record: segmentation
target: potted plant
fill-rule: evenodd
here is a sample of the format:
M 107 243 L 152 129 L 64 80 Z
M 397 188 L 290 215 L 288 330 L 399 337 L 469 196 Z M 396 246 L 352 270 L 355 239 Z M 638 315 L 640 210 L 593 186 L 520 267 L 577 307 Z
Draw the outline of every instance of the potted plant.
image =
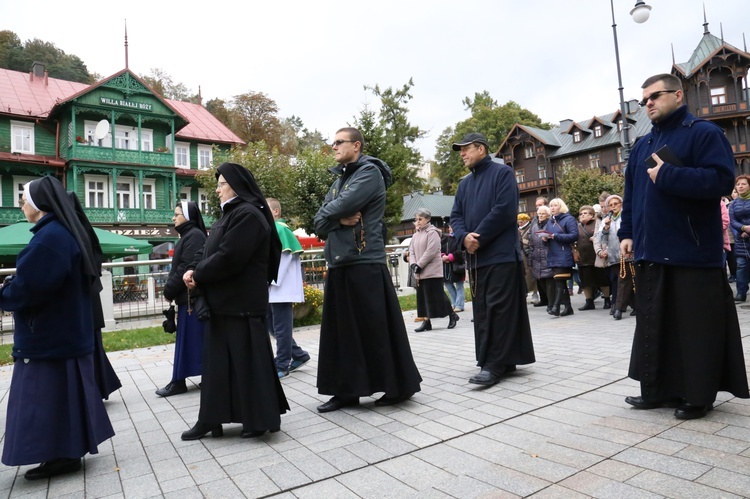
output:
M 169 148 L 167 147 L 158 147 L 154 151 L 162 153 L 169 152 Z
M 78 135 L 77 137 L 76 135 L 76 142 L 80 143 L 81 144 L 86 144 L 87 142 L 87 140 L 82 136 Z

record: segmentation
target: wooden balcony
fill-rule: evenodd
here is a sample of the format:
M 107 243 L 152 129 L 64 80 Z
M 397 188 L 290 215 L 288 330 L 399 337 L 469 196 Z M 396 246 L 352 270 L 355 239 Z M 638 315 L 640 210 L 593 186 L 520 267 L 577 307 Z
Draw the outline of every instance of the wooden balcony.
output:
M 553 178 L 549 177 L 547 178 L 543 178 L 541 179 L 518 183 L 519 191 L 522 193 L 530 191 L 535 191 L 541 189 L 550 189 L 554 187 L 554 183 Z
M 145 225 L 172 225 L 173 210 L 135 209 L 93 208 L 84 208 L 84 211 L 92 224 L 122 224 Z M 24 221 L 26 220 L 20 208 L 16 207 L 2 207 L 0 210 L 0 225 L 9 225 L 19 221 Z M 207 215 L 203 215 L 205 224 L 209 226 L 214 222 L 213 218 Z
M 169 167 L 174 166 L 174 155 L 170 152 L 162 152 L 140 151 L 120 149 L 114 149 L 110 147 L 104 147 L 90 146 L 84 143 L 74 143 L 68 152 L 68 159 L 83 160 L 98 162 L 160 166 Z

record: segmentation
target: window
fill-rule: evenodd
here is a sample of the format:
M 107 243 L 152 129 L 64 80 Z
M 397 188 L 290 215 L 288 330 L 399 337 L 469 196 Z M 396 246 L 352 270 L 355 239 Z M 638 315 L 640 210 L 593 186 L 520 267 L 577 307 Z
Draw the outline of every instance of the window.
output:
M 115 147 L 119 149 L 138 150 L 138 127 L 115 125 Z M 112 147 L 112 138 L 111 131 L 102 139 L 95 139 L 95 132 L 98 122 L 92 121 L 84 121 L 84 133 L 86 141 L 88 145 L 100 147 Z M 153 130 L 144 128 L 141 128 L 141 145 L 140 150 L 145 151 L 153 151 Z
M 198 189 L 199 197 L 199 209 L 205 214 L 209 214 L 210 210 L 208 199 L 208 195 L 206 189 Z
M 589 154 L 589 162 L 590 168 L 599 168 L 600 162 L 600 154 L 598 153 L 591 153 L 593 154 Z
M 620 163 L 624 162 L 628 158 L 625 158 L 624 153 L 624 148 L 620 147 L 617 150 L 617 162 Z
M 547 177 L 547 173 L 546 164 L 539 164 L 537 168 L 538 170 L 538 178 L 541 179 L 546 179 Z
M 189 201 L 191 200 L 190 196 L 191 192 L 191 188 L 189 187 L 184 187 L 180 189 L 179 196 L 179 200 L 182 201 Z
M 621 132 L 623 128 L 623 121 L 621 118 L 617 123 L 618 129 L 617 127 L 618 132 Z
M 533 145 L 526 145 L 525 148 L 525 157 L 526 159 L 533 158 L 534 156 L 534 149 Z
M 88 208 L 105 208 L 109 206 L 109 191 L 108 187 L 109 183 L 109 179 L 107 176 L 89 175 L 85 175 L 85 206 Z
M 11 121 L 11 152 L 16 153 L 34 154 L 34 127 L 33 123 Z
M 573 137 L 574 143 L 579 143 L 582 139 L 581 131 L 580 130 L 576 130 L 573 134 Z
M 143 189 L 141 193 L 142 205 L 144 209 L 152 210 L 156 209 L 155 198 L 155 179 L 144 179 L 142 187 Z
M 601 125 L 596 125 L 594 129 L 594 136 L 597 138 L 602 136 L 603 134 L 603 129 Z
M 175 167 L 190 169 L 190 149 L 189 144 L 180 142 L 176 142 L 174 146 Z
M 116 187 L 116 194 L 117 208 L 124 209 L 134 208 L 133 190 L 134 192 L 133 183 L 134 178 L 123 177 L 117 178 Z
M 198 168 L 203 170 L 207 169 L 211 167 L 212 159 L 212 147 L 203 145 L 198 145 Z
M 521 199 L 519 202 L 518 208 L 518 212 L 521 213 L 526 213 L 527 209 L 527 202 L 525 199 Z
M 520 170 L 515 170 L 515 174 L 517 183 L 521 183 L 524 182 L 524 178 L 525 178 L 523 169 L 518 169 Z
M 13 176 L 14 196 L 14 207 L 20 207 L 19 199 L 21 199 L 24 189 L 24 185 L 29 182 L 40 177 L 22 176 Z
M 726 104 L 726 87 L 716 87 L 710 89 L 711 100 L 711 104 L 715 106 L 716 105 Z

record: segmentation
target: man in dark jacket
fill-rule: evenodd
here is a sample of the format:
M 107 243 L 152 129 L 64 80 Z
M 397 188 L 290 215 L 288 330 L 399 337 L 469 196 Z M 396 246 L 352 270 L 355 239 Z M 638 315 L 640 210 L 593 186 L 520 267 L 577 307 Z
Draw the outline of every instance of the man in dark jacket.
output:
M 476 358 L 481 371 L 470 379 L 470 384 L 495 385 L 502 375 L 514 371 L 517 365 L 533 363 L 535 359 L 527 309 L 523 261 L 517 224 L 519 193 L 514 174 L 508 166 L 493 162 L 488 153 L 487 137 L 479 133 L 469 133 L 458 143 L 453 144 L 453 150 L 458 151 L 470 172 L 459 184 L 450 218 L 456 240 L 467 252 L 467 264 L 473 301 Z
M 360 404 L 358 398 L 382 391 L 383 396 L 374 402 L 378 406 L 393 405 L 407 400 L 420 389 L 421 378 L 413 359 L 400 307 L 386 264 L 383 223 L 387 188 L 392 180 L 390 168 L 382 160 L 362 154 L 364 139 L 357 128 L 342 128 L 337 132 L 332 146 L 338 165 L 330 170 L 337 176 L 314 220 L 316 235 L 326 241 L 324 253 L 328 264 L 320 338 L 317 385 L 319 393 L 334 396 L 316 409 L 322 413 Z
M 671 74 L 658 74 L 644 81 L 642 105 L 653 123 L 652 131 L 637 142 L 628 160 L 621 226 L 618 233 L 622 256 L 634 256 L 636 264 L 637 305 L 636 328 L 628 376 L 641 383 L 641 396 L 626 397 L 627 403 L 637 408 L 677 407 L 674 415 L 680 419 L 702 418 L 712 408 L 718 391 L 728 391 L 738 397 L 749 398 L 742 344 L 735 306 L 722 261 L 723 242 L 720 197 L 732 191 L 734 176 L 734 156 L 723 129 L 688 113 L 680 80 Z

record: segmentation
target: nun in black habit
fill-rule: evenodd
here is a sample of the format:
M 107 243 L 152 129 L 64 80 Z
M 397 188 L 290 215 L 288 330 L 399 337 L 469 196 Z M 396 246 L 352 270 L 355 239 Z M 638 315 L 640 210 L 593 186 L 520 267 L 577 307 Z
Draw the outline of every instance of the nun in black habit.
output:
M 15 278 L 0 288 L 0 308 L 14 312 L 15 328 L 13 349 L 14 367 L 9 395 L 2 463 L 12 466 L 42 463 L 24 473 L 27 480 L 43 479 L 80 470 L 82 457 L 88 453 L 97 453 L 97 446 L 114 434 L 95 381 L 94 365 L 95 321 L 94 307 L 100 304 L 95 298 L 101 289 L 98 259 L 89 235 L 90 227 L 80 219 L 61 183 L 53 177 L 44 177 L 26 184 L 21 208 L 28 221 L 35 224 L 31 230 L 34 234 L 28 246 L 18 254 Z
M 268 284 L 277 277 L 281 246 L 271 213 L 251 172 L 239 164 L 223 163 L 217 170 L 217 193 L 221 202 L 222 216 L 212 227 L 203 250 L 199 251 L 184 276 L 185 285 L 192 291 L 196 289 L 204 296 L 211 312 L 204 331 L 202 388 L 198 420 L 194 427 L 182 434 L 182 440 L 200 439 L 210 432 L 215 437 L 222 436 L 222 423 L 242 423 L 242 438 L 257 437 L 280 429 L 280 417 L 289 407 L 275 369 L 273 354 L 265 322 L 268 305 Z

